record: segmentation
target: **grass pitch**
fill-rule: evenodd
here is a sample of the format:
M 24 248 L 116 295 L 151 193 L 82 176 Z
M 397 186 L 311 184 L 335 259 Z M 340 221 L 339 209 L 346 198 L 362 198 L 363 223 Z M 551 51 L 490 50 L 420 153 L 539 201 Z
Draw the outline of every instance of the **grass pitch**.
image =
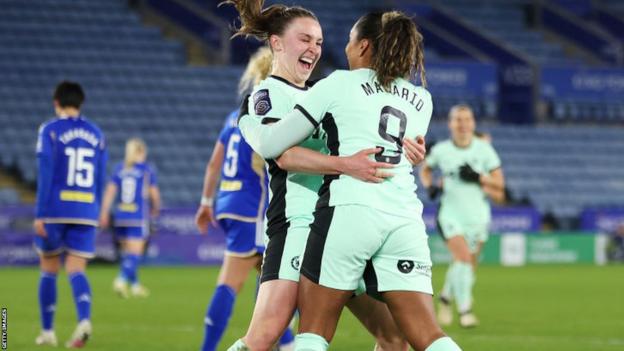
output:
M 518 268 L 483 266 L 479 268 L 475 293 L 476 303 L 473 309 L 482 322 L 479 328 L 464 330 L 455 325 L 445 329 L 465 351 L 530 351 L 546 350 L 551 351 L 624 350 L 624 266 L 607 266 L 603 267 L 574 265 L 570 266 L 533 266 Z M 92 286 L 94 335 L 87 346 L 87 350 L 198 350 L 202 339 L 204 313 L 215 284 L 218 268 L 162 267 L 145 267 L 140 272 L 140 278 L 153 294 L 149 298 L 122 300 L 112 293 L 111 285 L 118 268 L 110 266 L 91 266 L 88 273 Z M 8 309 L 8 350 L 47 350 L 33 345 L 39 330 L 37 297 L 38 271 L 34 268 L 1 268 L 0 273 L 0 306 Z M 343 315 L 330 350 L 372 350 L 374 341 L 347 310 Z M 224 350 L 237 338 L 245 333 L 253 304 L 254 280 L 251 276 L 244 290 L 239 296 L 234 313 L 220 349 Z M 76 323 L 70 289 L 65 274 L 60 274 L 58 281 L 58 300 L 55 327 L 60 343 L 64 343 L 71 333 Z M 446 266 L 436 266 L 434 270 L 434 286 L 439 290 Z

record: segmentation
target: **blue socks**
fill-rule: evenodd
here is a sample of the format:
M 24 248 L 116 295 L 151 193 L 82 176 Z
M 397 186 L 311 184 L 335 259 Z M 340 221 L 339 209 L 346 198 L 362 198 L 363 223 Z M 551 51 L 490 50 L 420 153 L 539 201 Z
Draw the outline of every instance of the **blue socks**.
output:
M 121 264 L 120 275 L 126 279 L 131 285 L 138 283 L 138 276 L 137 272 L 140 259 L 139 255 L 129 253 L 125 253 L 122 260 Z
M 281 337 L 278 343 L 280 346 L 285 345 L 287 345 L 293 342 L 295 338 L 292 331 L 290 327 L 289 326 Z
M 201 351 L 214 351 L 219 343 L 231 316 L 233 307 L 235 301 L 236 295 L 233 289 L 226 285 L 219 285 L 216 289 L 206 314 L 205 323 L 205 331 L 204 340 Z
M 48 331 L 53 329 L 53 322 L 57 298 L 57 285 L 56 287 L 57 276 L 55 273 L 41 272 L 39 283 L 39 290 L 38 294 L 42 329 Z
M 449 337 L 443 337 L 436 340 L 430 345 L 426 349 L 425 351 L 461 351 L 461 348 Z
M 91 293 L 89 283 L 86 276 L 84 272 L 76 272 L 69 275 L 70 284 L 72 288 L 74 300 L 76 307 L 79 322 L 86 319 L 90 319 L 91 301 Z

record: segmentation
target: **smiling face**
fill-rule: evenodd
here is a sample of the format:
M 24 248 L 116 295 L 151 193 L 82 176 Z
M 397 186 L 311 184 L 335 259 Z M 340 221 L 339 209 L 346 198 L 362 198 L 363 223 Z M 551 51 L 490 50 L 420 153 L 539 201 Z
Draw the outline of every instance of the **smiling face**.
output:
M 269 39 L 274 55 L 273 74 L 286 79 L 296 85 L 303 87 L 310 76 L 321 56 L 322 49 L 321 47 L 323 39 L 322 30 L 319 23 L 315 19 L 308 17 L 300 17 L 291 21 L 284 31 L 283 35 L 272 35 Z
M 458 143 L 463 144 L 467 142 L 469 143 L 472 138 L 474 134 L 475 128 L 475 121 L 474 116 L 471 110 L 467 108 L 453 108 L 449 115 L 449 128 L 451 132 L 452 139 Z

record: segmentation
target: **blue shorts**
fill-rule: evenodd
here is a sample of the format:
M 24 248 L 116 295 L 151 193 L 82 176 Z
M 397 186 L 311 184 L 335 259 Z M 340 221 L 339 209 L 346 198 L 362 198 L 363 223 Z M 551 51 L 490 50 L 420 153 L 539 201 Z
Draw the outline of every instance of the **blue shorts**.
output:
M 265 248 L 264 243 L 263 226 L 262 222 L 245 222 L 228 218 L 223 218 L 218 221 L 220 226 L 224 231 L 226 235 L 226 255 L 241 257 L 249 257 L 258 254 L 262 254 Z
M 46 238 L 35 236 L 34 241 L 35 248 L 37 252 L 44 256 L 54 256 L 59 255 L 64 252 L 77 256 L 87 258 L 93 258 L 95 255 L 95 243 L 96 227 L 87 225 L 75 224 L 66 224 L 55 223 L 44 225 L 47 234 Z
M 119 240 L 133 240 L 131 239 L 140 240 L 146 240 L 148 235 L 148 231 L 147 231 L 146 227 L 114 227 L 114 232 Z

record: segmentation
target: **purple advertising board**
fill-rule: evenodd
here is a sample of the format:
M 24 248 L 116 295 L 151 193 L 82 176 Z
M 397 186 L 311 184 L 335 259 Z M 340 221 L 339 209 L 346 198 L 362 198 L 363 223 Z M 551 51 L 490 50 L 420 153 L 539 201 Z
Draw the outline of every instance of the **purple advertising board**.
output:
M 624 207 L 619 208 L 593 208 L 585 209 L 581 214 L 581 229 L 585 231 L 597 231 L 605 233 L 611 233 L 619 226 L 624 224 Z
M 600 68 L 561 68 L 549 67 L 543 69 L 541 73 L 541 96 L 548 99 L 578 99 L 584 101 L 588 100 L 599 101 L 615 101 L 620 102 L 621 98 L 624 93 L 624 69 Z
M 195 208 L 169 208 L 162 211 L 160 217 L 154 224 L 145 258 L 145 264 L 162 265 L 221 265 L 225 244 L 225 236 L 221 229 L 211 227 L 207 235 L 200 235 L 195 227 L 194 220 Z M 0 266 L 17 265 L 33 265 L 38 262 L 36 253 L 32 246 L 33 234 L 32 230 L 33 208 L 28 206 L 0 208 Z M 493 208 L 492 233 L 519 232 L 530 232 L 539 230 L 540 217 L 538 212 L 532 208 Z M 112 262 L 116 257 L 114 238 L 108 229 L 97 233 L 96 250 L 96 259 Z M 436 208 L 425 208 L 424 217 L 429 233 L 436 232 L 435 220 Z

